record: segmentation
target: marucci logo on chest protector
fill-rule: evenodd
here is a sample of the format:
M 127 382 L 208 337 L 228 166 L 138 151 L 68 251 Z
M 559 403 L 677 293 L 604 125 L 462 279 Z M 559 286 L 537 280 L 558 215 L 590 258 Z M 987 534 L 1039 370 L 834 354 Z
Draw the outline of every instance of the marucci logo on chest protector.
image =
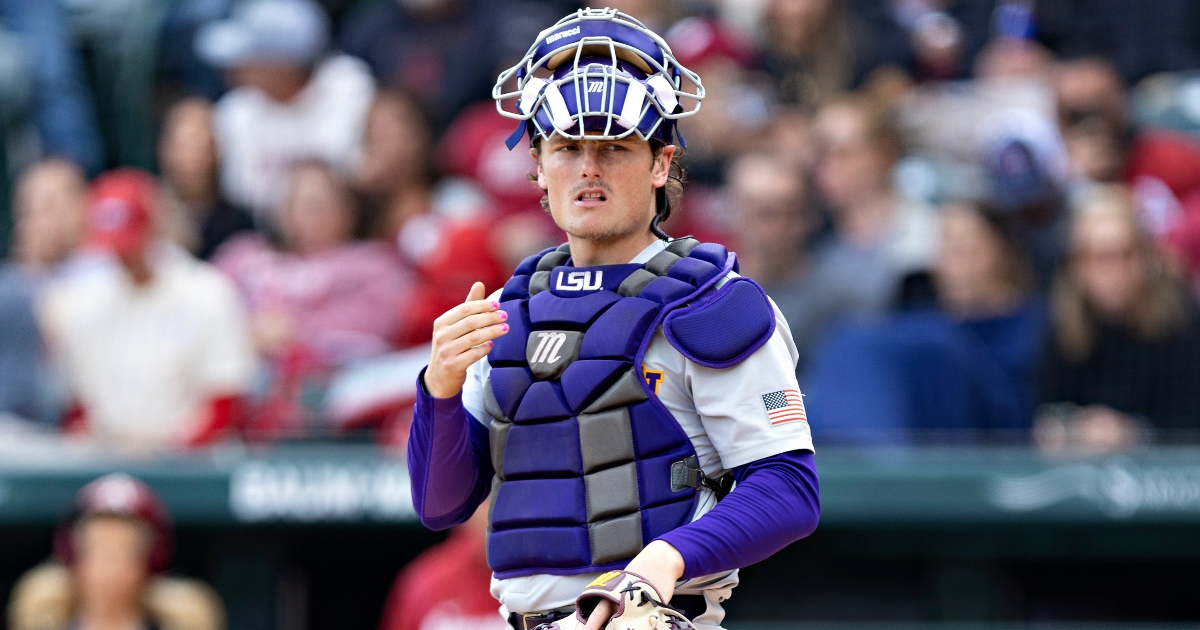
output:
M 526 361 L 534 375 L 539 379 L 549 379 L 558 378 L 568 366 L 577 359 L 582 341 L 583 333 L 576 331 L 547 330 L 543 331 L 534 331 L 528 335 L 526 345 Z
M 603 92 L 605 84 L 606 83 L 598 81 L 596 82 L 588 82 L 588 93 L 599 93 Z
M 530 360 L 530 363 L 538 363 L 555 364 L 560 358 L 559 351 L 566 340 L 566 334 L 563 332 L 539 332 L 534 334 L 539 338 L 538 344 Z
M 555 289 L 566 291 L 597 290 L 602 288 L 603 276 L 603 270 L 590 271 L 563 272 L 559 273 Z

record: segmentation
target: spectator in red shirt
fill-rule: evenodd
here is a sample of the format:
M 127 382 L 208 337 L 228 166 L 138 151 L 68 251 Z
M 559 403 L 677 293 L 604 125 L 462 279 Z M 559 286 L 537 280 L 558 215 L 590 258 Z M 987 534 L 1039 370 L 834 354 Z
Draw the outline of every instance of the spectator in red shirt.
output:
M 399 260 L 385 243 L 353 240 L 358 218 L 357 204 L 344 182 L 327 166 L 317 162 L 302 162 L 293 169 L 288 195 L 278 212 L 283 249 L 276 248 L 260 235 L 252 234 L 237 237 L 216 253 L 215 264 L 234 280 L 249 306 L 256 342 L 261 353 L 272 359 L 301 351 L 322 367 L 336 367 L 387 351 L 404 326 L 399 305 L 409 291 L 409 281 Z
M 454 530 L 446 541 L 427 550 L 411 562 L 399 575 L 391 590 L 384 609 L 379 630 L 503 630 L 507 627 L 499 612 L 499 604 L 490 594 L 491 571 L 487 563 L 484 536 L 487 524 L 487 511 L 485 507 L 478 510 L 472 519 Z

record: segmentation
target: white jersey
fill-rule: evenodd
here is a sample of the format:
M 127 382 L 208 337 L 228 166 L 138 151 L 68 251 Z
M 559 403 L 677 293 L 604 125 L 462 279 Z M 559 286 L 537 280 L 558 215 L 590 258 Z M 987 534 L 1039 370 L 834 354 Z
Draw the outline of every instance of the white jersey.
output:
M 679 422 L 690 439 L 706 476 L 718 477 L 739 466 L 792 450 L 814 450 L 808 421 L 772 422 L 763 400 L 764 395 L 785 390 L 799 390 L 794 370 L 799 356 L 785 320 L 772 301 L 776 322 L 774 334 L 764 345 L 735 367 L 724 369 L 707 368 L 690 361 L 668 342 L 660 327 L 644 354 L 643 367 L 648 383 L 656 383 L 656 396 Z M 535 575 L 492 581 L 492 594 L 501 602 L 501 614 L 546 611 L 574 606 L 575 599 L 597 575 L 592 573 L 570 576 Z M 727 574 L 695 578 L 678 584 L 676 594 L 704 594 L 708 602 L 708 610 L 693 621 L 700 630 L 716 630 L 725 614 L 719 603 L 728 598 L 737 581 L 737 570 Z M 478 420 L 486 422 L 483 393 L 491 367 L 485 357 L 469 368 L 462 394 L 463 406 Z M 643 264 L 666 247 L 665 241 L 655 241 L 630 262 Z M 704 488 L 693 521 L 711 509 L 716 502 L 712 491 Z

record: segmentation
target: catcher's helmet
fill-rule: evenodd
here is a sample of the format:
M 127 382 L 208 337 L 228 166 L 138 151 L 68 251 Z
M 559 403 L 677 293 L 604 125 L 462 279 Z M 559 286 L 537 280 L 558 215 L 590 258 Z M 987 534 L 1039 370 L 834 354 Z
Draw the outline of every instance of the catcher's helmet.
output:
M 519 63 L 500 74 L 492 92 L 500 114 L 522 121 L 507 142 L 512 150 L 527 130 L 531 139 L 539 136 L 545 139 L 556 133 L 568 138 L 607 140 L 623 138 L 635 133 L 643 140 L 655 139 L 669 145 L 676 136 L 675 120 L 695 114 L 705 93 L 699 77 L 676 61 L 667 43 L 636 19 L 614 9 L 582 9 L 543 31 Z M 684 92 L 683 77 L 695 88 Z M 515 75 L 515 90 L 510 90 Z M 682 98 L 690 101 L 685 108 Z
M 172 525 L 170 515 L 158 496 L 147 484 L 131 476 L 123 473 L 113 473 L 99 478 L 86 485 L 78 492 L 71 510 L 56 532 L 54 539 L 54 550 L 56 558 L 65 564 L 71 564 L 75 557 L 73 529 L 80 520 L 90 516 L 107 515 L 131 518 L 145 523 L 150 530 L 153 539 L 148 560 L 150 570 L 156 573 L 165 569 L 172 551 Z

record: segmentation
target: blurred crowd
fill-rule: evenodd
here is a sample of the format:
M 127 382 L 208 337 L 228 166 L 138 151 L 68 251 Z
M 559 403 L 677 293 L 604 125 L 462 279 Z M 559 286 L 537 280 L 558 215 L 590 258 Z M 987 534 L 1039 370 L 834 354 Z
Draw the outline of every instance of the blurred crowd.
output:
M 124 450 L 171 451 L 231 440 L 362 439 L 401 444 L 433 318 L 464 298 L 474 280 L 498 289 L 521 258 L 561 239 L 527 176 L 535 164 L 525 150 L 504 147 L 514 123 L 496 114 L 489 95 L 497 73 L 519 60 L 539 31 L 579 6 L 566 0 L 159 0 L 0 0 L 0 157 L 10 175 L 11 237 L 0 277 L 0 408 L 14 423 Z M 785 314 L 800 353 L 798 376 L 820 444 L 1033 443 L 1046 450 L 1107 450 L 1200 437 L 1200 72 L 1200 5 L 1185 0 L 613 0 L 607 2 L 663 34 L 681 63 L 700 74 L 709 93 L 698 115 L 681 121 L 688 182 L 681 206 L 663 226 L 667 233 L 727 243 Z

